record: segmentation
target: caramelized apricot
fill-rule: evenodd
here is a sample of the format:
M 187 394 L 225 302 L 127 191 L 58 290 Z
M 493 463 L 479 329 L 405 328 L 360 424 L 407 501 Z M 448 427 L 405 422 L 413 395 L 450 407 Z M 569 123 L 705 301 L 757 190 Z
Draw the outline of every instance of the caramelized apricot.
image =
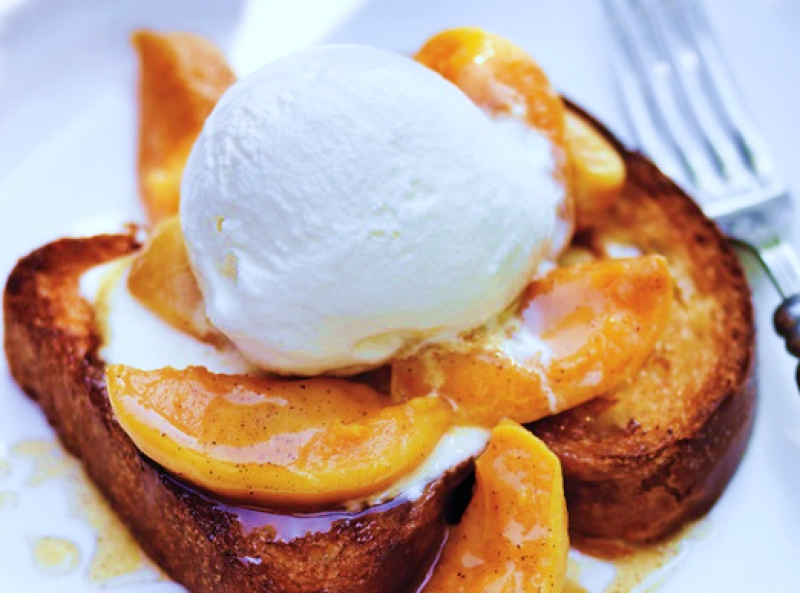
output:
M 423 462 L 450 425 L 450 416 L 446 404 L 436 398 L 419 398 L 402 405 L 391 405 L 387 398 L 365 385 L 332 378 L 297 380 L 214 374 L 202 367 L 143 371 L 120 365 L 109 365 L 106 370 L 107 389 L 115 417 L 140 450 L 175 475 L 226 500 L 251 505 L 309 506 L 339 503 L 378 493 Z
M 476 481 L 473 497 L 460 523 L 452 528 L 440 559 L 430 580 L 424 588 L 425 593 L 489 591 L 498 593 L 559 592 L 563 590 L 569 547 L 566 506 L 561 468 L 558 458 L 537 438 L 520 426 L 510 422 L 503 422 L 493 430 L 487 449 L 476 461 Z
M 519 310 L 521 321 L 501 343 L 490 345 L 479 339 L 462 347 L 440 345 L 430 346 L 412 357 L 394 362 L 392 369 L 392 395 L 398 402 L 433 393 L 451 401 L 458 423 L 492 427 L 504 417 L 524 424 L 577 405 L 622 384 L 638 370 L 665 328 L 672 300 L 672 279 L 664 257 L 653 255 L 627 260 L 609 260 L 555 269 L 528 287 Z
M 475 27 L 464 27 L 444 31 L 430 38 L 415 56 L 416 60 L 437 72 L 460 88 L 469 98 L 492 116 L 503 115 L 522 119 L 530 125 L 544 134 L 560 149 L 564 149 L 564 105 L 545 74 L 529 54 L 508 40 Z
M 572 193 L 572 168 L 566 152 L 564 104 L 543 71 L 529 54 L 508 40 L 475 27 L 464 27 L 444 31 L 430 38 L 415 56 L 416 60 L 432 69 L 457 86 L 474 102 L 492 117 L 507 117 L 517 119 L 537 130 L 552 142 L 555 165 L 553 176 L 565 186 L 565 198 L 558 215 L 568 228 L 560 244 L 555 246 L 558 252 L 563 248 L 571 235 L 574 215 Z
M 142 250 L 134 257 L 127 282 L 130 293 L 144 306 L 177 329 L 208 342 L 214 343 L 222 339 L 221 334 L 214 329 L 207 318 L 203 298 L 190 266 L 178 217 L 174 216 L 159 223 L 152 232 Z
M 141 196 L 150 221 L 155 222 L 177 213 L 179 208 L 181 176 L 191 148 L 206 119 L 222 94 L 236 79 L 222 52 L 208 40 L 196 35 L 185 33 L 160 33 L 142 30 L 135 33 L 132 40 L 139 57 L 139 129 L 138 174 Z
M 573 164 L 573 185 L 575 201 L 576 224 L 577 228 L 586 228 L 606 213 L 620 194 L 625 181 L 626 173 L 625 164 L 620 155 L 608 141 L 600 135 L 594 127 L 580 115 L 568 109 L 565 114 L 566 130 L 565 136 L 567 151 Z

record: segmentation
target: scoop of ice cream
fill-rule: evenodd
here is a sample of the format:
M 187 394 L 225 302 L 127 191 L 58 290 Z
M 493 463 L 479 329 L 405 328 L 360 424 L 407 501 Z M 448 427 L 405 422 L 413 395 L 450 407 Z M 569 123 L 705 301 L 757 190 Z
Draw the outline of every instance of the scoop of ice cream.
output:
M 215 108 L 193 148 L 182 181 L 181 221 L 190 259 L 206 303 L 210 320 L 253 362 L 269 370 L 290 374 L 346 373 L 375 366 L 423 341 L 444 340 L 483 324 L 511 304 L 531 278 L 548 249 L 556 222 L 555 209 L 564 192 L 553 180 L 551 150 L 546 138 L 514 121 L 493 122 L 451 83 L 406 56 L 359 46 L 326 46 L 299 52 L 268 65 L 232 86 Z

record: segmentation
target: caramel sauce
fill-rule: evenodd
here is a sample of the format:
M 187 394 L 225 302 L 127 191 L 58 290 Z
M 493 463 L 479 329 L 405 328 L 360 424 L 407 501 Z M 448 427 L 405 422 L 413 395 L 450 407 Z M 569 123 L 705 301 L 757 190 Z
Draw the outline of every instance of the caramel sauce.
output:
M 351 510 L 342 509 L 327 511 L 299 513 L 283 513 L 261 509 L 237 506 L 223 503 L 183 482 L 168 473 L 164 473 L 162 478 L 173 483 L 178 487 L 190 492 L 214 508 L 226 513 L 233 520 L 237 522 L 244 537 L 256 536 L 261 539 L 273 542 L 289 543 L 300 538 L 328 532 L 336 528 L 338 523 L 356 521 L 375 513 L 387 512 L 410 501 L 402 496 L 386 502 Z M 422 593 L 425 584 L 430 578 L 447 540 L 448 530 L 442 520 L 440 542 L 434 553 L 421 565 L 417 567 L 418 572 L 408 590 L 415 593 Z M 247 565 L 261 565 L 262 558 L 247 556 L 239 556 L 238 561 Z
M 55 441 L 43 440 L 31 440 L 19 443 L 11 448 L 11 453 L 16 456 L 30 459 L 33 463 L 33 470 L 25 482 L 29 486 L 36 487 L 49 480 L 68 476 L 74 472 L 74 461 L 65 455 Z
M 354 510 L 342 509 L 326 511 L 288 513 L 258 508 L 251 508 L 224 503 L 185 483 L 166 472 L 163 477 L 183 489 L 189 491 L 213 507 L 227 514 L 238 523 L 245 538 L 255 533 L 269 541 L 287 543 L 313 534 L 326 533 L 332 530 L 337 522 L 357 520 L 374 513 L 385 512 L 409 501 L 402 496 L 386 502 Z M 241 561 L 249 563 L 260 564 L 260 560 L 242 557 Z
M 27 486 L 36 487 L 50 480 L 62 480 L 68 488 L 71 515 L 84 520 L 97 534 L 97 546 L 90 560 L 86 575 L 92 582 L 107 586 L 123 580 L 125 584 L 136 582 L 152 582 L 167 578 L 145 556 L 130 534 L 83 472 L 79 463 L 63 451 L 55 441 L 35 440 L 21 443 L 11 448 L 11 454 L 33 461 L 33 468 L 26 481 Z M 706 519 L 687 526 L 666 542 L 637 549 L 628 555 L 607 561 L 589 557 L 580 558 L 570 557 L 565 588 L 565 593 L 585 593 L 589 590 L 580 581 L 599 566 L 613 568 L 613 578 L 602 590 L 606 593 L 619 593 L 634 590 L 654 591 L 661 587 L 679 566 L 691 541 L 707 538 L 714 529 Z M 267 511 L 226 505 L 197 492 L 203 498 L 238 521 L 244 536 L 256 533 L 273 541 L 288 542 L 315 533 L 323 533 L 334 528 L 337 522 L 357 519 L 374 512 L 382 512 L 407 502 L 401 498 L 369 508 L 353 511 L 340 510 L 336 511 L 286 515 Z M 31 541 L 32 556 L 37 567 L 45 573 L 54 577 L 70 574 L 80 565 L 82 553 L 75 543 L 63 538 L 48 536 Z M 9 491 L 0 493 L 0 511 L 14 509 L 19 495 Z M 416 590 L 422 591 L 446 542 L 446 536 Z M 262 559 L 244 556 L 238 559 L 243 563 L 260 565 Z
M 623 593 L 631 591 L 638 587 L 643 587 L 645 591 L 655 591 L 664 584 L 677 565 L 674 561 L 678 556 L 681 548 L 676 544 L 665 544 L 638 551 L 630 556 L 614 562 L 616 572 L 613 581 L 605 588 L 604 593 Z
M 655 591 L 661 588 L 680 565 L 692 540 L 706 539 L 713 532 L 709 520 L 705 519 L 695 523 L 688 524 L 669 539 L 661 543 L 636 549 L 632 554 L 614 560 L 615 576 L 613 580 L 606 588 L 604 593 L 622 593 L 630 591 L 637 587 L 644 591 Z
M 626 593 L 630 591 L 651 592 L 659 590 L 679 568 L 695 541 L 707 539 L 713 531 L 710 521 L 706 518 L 686 526 L 664 542 L 646 546 L 601 545 L 595 546 L 588 542 L 578 542 L 580 554 L 570 553 L 565 592 L 570 593 L 583 593 L 589 590 L 607 593 Z
M 127 529 L 116 516 L 100 493 L 85 474 L 79 462 L 65 452 L 55 440 L 33 440 L 20 443 L 11 448 L 11 454 L 33 462 L 32 470 L 25 483 L 30 487 L 36 487 L 50 480 L 60 480 L 65 486 L 69 503 L 70 515 L 82 520 L 89 525 L 96 534 L 96 546 L 91 556 L 86 575 L 91 582 L 106 586 L 124 580 L 125 584 L 133 582 L 150 582 L 159 579 L 160 571 L 143 553 Z M 41 569 L 54 576 L 66 575 L 80 562 L 80 549 L 70 547 L 71 542 L 54 537 L 43 537 L 32 543 L 34 560 Z
M 243 535 L 247 537 L 256 532 L 270 541 L 288 543 L 307 536 L 320 533 L 326 533 L 332 530 L 336 522 L 355 519 L 375 511 L 371 509 L 358 513 L 352 513 L 345 511 L 339 511 L 297 514 L 287 514 L 225 505 L 218 502 L 216 506 L 236 519 L 241 527 Z
M 15 492 L 9 491 L 0 491 L 0 512 L 10 511 L 17 507 L 19 501 L 19 497 Z M 0 482 L 9 476 L 11 472 L 11 467 L 9 461 L 6 459 L 0 459 Z
M 57 537 L 40 537 L 32 541 L 31 545 L 34 561 L 38 569 L 49 576 L 65 576 L 73 572 L 80 565 L 81 555 L 78 545 L 68 539 Z
M 100 494 L 82 475 L 81 478 L 85 480 L 82 486 L 76 490 L 73 500 L 73 512 L 87 522 L 93 529 L 97 535 L 96 549 L 89 565 L 88 576 L 91 581 L 97 583 L 105 583 L 126 575 L 134 574 L 146 565 L 150 564 L 126 527 L 121 523 Z

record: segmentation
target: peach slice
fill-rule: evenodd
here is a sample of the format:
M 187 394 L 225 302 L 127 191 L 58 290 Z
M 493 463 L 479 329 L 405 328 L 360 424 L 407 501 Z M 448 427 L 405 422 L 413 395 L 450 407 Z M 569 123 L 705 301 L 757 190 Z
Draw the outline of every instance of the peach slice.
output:
M 519 311 L 522 321 L 502 342 L 492 345 L 478 338 L 462 347 L 455 345 L 431 345 L 412 357 L 395 361 L 392 368 L 392 395 L 398 402 L 434 393 L 452 402 L 458 423 L 491 426 L 506 417 L 521 423 L 527 423 L 574 406 L 614 388 L 630 378 L 641 366 L 666 326 L 672 301 L 673 284 L 666 260 L 657 254 L 626 260 L 609 260 L 555 269 L 528 287 Z
M 464 27 L 444 31 L 430 38 L 415 56 L 416 60 L 437 72 L 460 88 L 473 102 L 493 116 L 504 115 L 521 119 L 544 134 L 560 149 L 564 149 L 564 106 L 560 97 L 551 86 L 545 74 L 533 59 L 523 50 L 508 40 L 475 27 Z
M 519 119 L 543 134 L 552 142 L 555 165 L 554 176 L 566 187 L 566 196 L 559 216 L 567 224 L 569 231 L 564 237 L 570 237 L 573 223 L 572 171 L 566 150 L 564 104 L 543 71 L 529 54 L 508 40 L 475 27 L 463 27 L 444 31 L 430 38 L 415 56 L 416 60 L 432 69 L 457 86 L 474 102 L 492 117 L 502 116 Z
M 502 115 L 519 118 L 548 137 L 554 143 L 557 165 L 556 176 L 567 186 L 568 200 L 561 218 L 570 219 L 569 208 L 574 207 L 578 228 L 582 228 L 608 209 L 620 192 L 626 173 L 624 163 L 615 149 L 581 116 L 565 108 L 561 99 L 550 84 L 545 74 L 525 51 L 503 38 L 476 28 L 458 28 L 445 31 L 432 37 L 415 56 L 417 60 L 436 71 L 456 85 L 479 106 L 492 116 Z
M 330 378 L 298 380 L 214 374 L 202 367 L 143 371 L 121 365 L 110 365 L 106 370 L 107 389 L 115 417 L 140 450 L 175 475 L 226 500 L 247 505 L 299 507 L 340 503 L 378 493 L 421 464 L 451 424 L 447 405 L 436 398 L 419 398 L 402 405 L 392 405 L 388 398 L 363 384 Z
M 577 228 L 586 228 L 602 216 L 612 205 L 621 192 L 626 176 L 626 167 L 620 155 L 608 141 L 599 134 L 593 126 L 580 115 L 568 109 L 565 114 L 566 130 L 565 136 L 567 149 L 574 167 L 573 187 L 574 191 Z
M 460 523 L 452 529 L 440 559 L 431 578 L 423 589 L 424 593 L 489 591 L 498 592 L 562 592 L 566 573 L 569 547 L 566 506 L 561 468 L 558 458 L 537 438 L 520 426 L 510 422 L 504 422 L 493 429 L 487 450 L 476 460 L 476 482 L 473 497 Z
M 139 129 L 138 174 L 141 195 L 149 218 L 153 223 L 177 213 L 179 208 L 181 175 L 191 148 L 206 119 L 223 93 L 236 79 L 222 52 L 208 40 L 196 35 L 185 33 L 160 33 L 143 30 L 135 33 L 132 40 L 139 57 Z
M 177 329 L 210 343 L 217 343 L 224 338 L 214 329 L 207 317 L 203 298 L 190 266 L 178 217 L 174 216 L 159 223 L 151 233 L 145 246 L 134 258 L 128 278 L 128 289 L 135 298 L 154 313 Z

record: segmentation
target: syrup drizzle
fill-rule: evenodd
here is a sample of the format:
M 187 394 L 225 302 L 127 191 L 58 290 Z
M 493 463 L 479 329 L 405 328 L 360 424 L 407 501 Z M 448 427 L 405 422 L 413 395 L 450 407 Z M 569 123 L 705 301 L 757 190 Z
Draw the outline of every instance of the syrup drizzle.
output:
M 38 569 L 45 574 L 56 577 L 65 576 L 73 572 L 80 565 L 81 554 L 77 544 L 65 538 L 47 536 L 34 539 L 31 543 L 31 548 L 34 561 Z
M 96 548 L 90 559 L 86 572 L 88 580 L 104 587 L 135 582 L 153 582 L 161 576 L 160 570 L 147 559 L 127 529 L 116 516 L 97 489 L 84 473 L 79 462 L 65 452 L 55 440 L 31 440 L 22 442 L 11 448 L 12 455 L 33 462 L 33 467 L 25 482 L 26 486 L 34 488 L 52 480 L 60 480 L 65 487 L 70 506 L 70 515 L 86 522 L 96 534 Z M 53 576 L 64 576 L 72 572 L 80 563 L 81 551 L 71 541 L 52 536 L 39 538 L 31 543 L 34 561 L 39 569 Z
M 238 523 L 244 536 L 248 537 L 257 532 L 261 536 L 272 542 L 288 543 L 310 535 L 328 533 L 340 522 L 345 523 L 365 518 L 373 514 L 387 511 L 409 502 L 407 498 L 400 496 L 386 502 L 351 510 L 344 509 L 310 512 L 289 512 L 247 507 L 224 503 L 212 497 L 165 472 L 162 479 L 173 483 L 175 488 L 186 490 L 199 498 L 210 507 L 226 514 Z M 251 563 L 258 563 L 244 556 L 240 560 Z
M 83 472 L 78 462 L 64 452 L 55 441 L 35 440 L 21 443 L 11 448 L 12 455 L 32 460 L 34 465 L 26 481 L 27 486 L 35 487 L 50 480 L 63 479 L 69 487 L 71 514 L 87 521 L 98 536 L 97 550 L 91 560 L 87 575 L 91 581 L 104 587 L 122 582 L 124 576 L 124 584 L 168 580 L 145 556 Z M 636 550 L 632 555 L 608 561 L 586 556 L 571 555 L 565 586 L 566 593 L 584 593 L 589 590 L 613 593 L 640 588 L 650 591 L 660 588 L 677 569 L 693 542 L 708 538 L 714 529 L 707 518 L 688 526 L 666 542 Z M 165 474 L 167 479 L 192 492 L 239 523 L 245 537 L 257 532 L 273 541 L 288 542 L 312 534 L 323 533 L 335 528 L 339 522 L 359 520 L 374 512 L 385 511 L 407 502 L 400 498 L 369 508 L 353 511 L 341 510 L 326 512 L 285 514 L 224 504 L 193 490 Z M 70 540 L 52 536 L 46 536 L 29 541 L 33 559 L 39 569 L 53 577 L 70 575 L 81 563 L 81 550 Z M 446 529 L 442 541 L 429 566 L 421 567 L 422 573 L 412 591 L 421 593 L 446 542 Z M 20 496 L 12 491 L 0 492 L 0 512 L 13 510 Z M 243 556 L 239 560 L 245 564 L 258 565 L 263 561 L 259 558 Z M 10 472 L 11 464 L 6 461 L 2 466 L 6 475 Z M 606 585 L 595 586 L 599 579 Z M 583 581 L 591 581 L 591 586 L 584 585 Z
M 714 531 L 710 519 L 706 518 L 689 524 L 665 541 L 657 544 L 634 547 L 625 551 L 615 548 L 594 547 L 588 542 L 589 548 L 584 552 L 571 551 L 565 585 L 565 593 L 584 593 L 588 591 L 601 591 L 605 593 L 626 593 L 630 591 L 651 592 L 659 590 L 679 568 L 693 547 L 698 541 L 707 539 Z M 587 555 L 591 552 L 598 554 L 598 557 Z
M 624 593 L 638 587 L 645 591 L 655 591 L 662 587 L 681 565 L 691 545 L 697 541 L 708 538 L 713 531 L 709 519 L 688 524 L 676 534 L 664 542 L 650 546 L 638 548 L 633 554 L 614 560 L 615 576 L 613 580 L 605 589 L 605 593 Z

